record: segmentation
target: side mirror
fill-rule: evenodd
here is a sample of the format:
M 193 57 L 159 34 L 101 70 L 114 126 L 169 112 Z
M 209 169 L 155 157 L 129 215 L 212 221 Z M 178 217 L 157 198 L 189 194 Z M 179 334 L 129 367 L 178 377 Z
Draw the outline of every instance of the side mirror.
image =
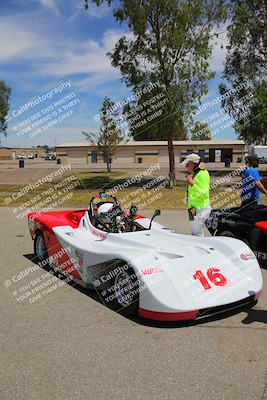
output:
M 161 215 L 161 211 L 160 209 L 156 209 L 154 212 L 150 222 L 149 228 L 148 228 L 150 231 L 152 223 L 155 217 Z

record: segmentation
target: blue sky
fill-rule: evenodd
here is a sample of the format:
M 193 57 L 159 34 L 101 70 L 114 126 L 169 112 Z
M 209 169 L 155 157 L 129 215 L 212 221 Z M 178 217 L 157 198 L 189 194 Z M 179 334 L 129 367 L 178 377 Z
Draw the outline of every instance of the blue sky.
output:
M 120 72 L 112 67 L 109 59 L 105 54 L 113 49 L 116 42 L 127 31 L 121 27 L 114 21 L 111 9 L 106 6 L 100 8 L 90 5 L 89 11 L 85 11 L 83 7 L 83 0 L 0 0 L 0 79 L 5 80 L 8 85 L 12 87 L 11 112 L 16 114 L 9 122 L 8 137 L 2 139 L 2 146 L 28 146 L 42 144 L 52 145 L 67 142 L 80 142 L 86 140 L 80 131 L 84 130 L 97 132 L 98 127 L 94 117 L 100 109 L 105 96 L 109 96 L 115 101 L 122 100 L 129 95 L 129 91 L 121 80 Z M 71 116 L 38 134 L 34 137 L 29 137 L 28 133 L 18 134 L 18 124 L 43 108 L 49 106 L 49 102 L 45 101 L 19 116 L 15 112 L 28 101 L 52 90 L 62 82 L 71 81 L 71 88 L 66 90 L 52 100 L 56 100 L 73 92 L 79 100 L 73 108 Z M 215 46 L 211 66 L 217 73 L 215 79 L 209 82 L 209 92 L 203 101 L 211 100 L 218 96 L 218 86 L 225 56 L 225 50 L 220 48 L 221 43 L 226 43 L 226 36 L 224 32 L 220 37 L 219 43 Z M 215 139 L 235 138 L 234 129 L 228 128 L 216 135 Z M 201 118 L 206 118 L 221 108 L 217 105 L 210 108 L 206 112 L 201 114 Z

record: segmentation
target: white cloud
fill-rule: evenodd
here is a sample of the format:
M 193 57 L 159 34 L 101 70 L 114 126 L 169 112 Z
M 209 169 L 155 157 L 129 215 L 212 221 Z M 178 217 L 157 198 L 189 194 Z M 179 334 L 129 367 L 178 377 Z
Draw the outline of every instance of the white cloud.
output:
M 98 19 L 106 17 L 111 12 L 111 8 L 107 5 L 103 3 L 99 8 L 96 4 L 90 3 L 87 11 L 85 13 L 85 8 L 82 0 L 70 0 L 69 2 L 66 0 L 34 0 L 37 2 L 43 7 L 53 13 L 57 16 L 61 16 L 62 17 L 68 15 L 67 20 L 70 21 L 74 20 L 80 13 L 84 13 L 84 15 L 89 15 L 89 17 Z
M 88 92 L 89 90 L 95 94 L 99 95 L 103 94 L 103 96 L 108 96 L 112 94 L 114 94 L 112 88 L 110 90 L 108 86 L 101 90 L 100 87 L 107 83 L 111 81 L 115 81 L 116 79 L 120 79 L 121 77 L 118 71 L 114 70 L 112 71 L 103 71 L 99 73 L 95 73 L 91 76 L 75 81 L 75 88 L 76 88 L 81 92 Z
M 39 49 L 45 46 L 45 41 L 44 39 L 28 29 L 19 22 L 9 17 L 0 17 L 0 46 L 1 50 L 0 55 L 0 62 L 8 62 L 12 60 L 18 60 L 22 58 L 28 58 L 33 57 L 41 51 Z
M 0 45 L 2 50 L 0 56 L 3 72 L 2 76 L 11 81 L 15 81 L 14 91 L 17 89 L 26 91 L 26 93 L 34 93 L 40 89 L 40 81 L 44 85 L 68 77 L 72 80 L 74 89 L 79 93 L 83 92 L 89 94 L 93 94 L 99 97 L 109 96 L 112 97 L 122 95 L 118 91 L 118 83 L 121 78 L 119 71 L 112 66 L 109 57 L 106 55 L 108 51 L 112 51 L 118 39 L 122 36 L 122 32 L 118 30 L 108 30 L 104 32 L 101 40 L 97 41 L 92 39 L 81 41 L 68 40 L 68 36 L 64 35 L 60 40 L 55 40 L 54 33 L 47 31 L 47 35 L 43 35 L 44 27 L 42 24 L 43 21 L 38 19 L 38 13 L 34 19 L 34 12 L 30 18 L 41 23 L 28 25 L 25 15 L 12 17 L 0 17 Z M 9 65 L 16 66 L 16 70 L 7 68 Z M 17 71 L 19 71 L 19 80 L 17 79 L 18 75 Z M 78 77 L 74 75 L 81 75 Z M 122 87 L 124 91 L 124 85 Z
M 110 12 L 110 8 L 108 5 L 104 4 L 103 4 L 99 7 L 94 4 L 90 3 L 92 4 L 89 4 L 89 8 L 88 8 L 87 12 L 91 17 L 96 18 L 102 18 L 107 16 Z M 84 9 L 83 5 L 82 8 Z
M 90 39 L 82 42 L 70 41 L 66 39 L 56 41 L 52 34 L 42 35 L 43 27 L 39 28 L 35 25 L 29 26 L 25 20 L 24 16 L 16 17 L 0 17 L 0 48 L 1 46 L 0 59 L 2 65 L 15 65 L 19 63 L 22 67 L 20 73 L 21 80 L 20 81 L 23 86 L 23 77 L 26 82 L 30 80 L 41 78 L 58 79 L 69 75 L 82 74 L 86 76 L 77 83 L 81 90 L 90 86 L 95 87 L 99 84 L 120 78 L 119 72 L 115 68 L 111 66 L 111 62 L 106 54 L 113 49 L 116 42 L 122 34 L 120 31 L 110 30 L 106 31 L 103 36 L 100 42 Z M 16 72 L 12 75 L 16 80 Z
M 111 62 L 107 54 L 108 52 L 113 50 L 116 43 L 122 35 L 121 31 L 109 30 L 104 33 L 101 43 L 94 40 L 89 40 L 82 43 L 78 42 L 66 43 L 62 45 L 59 58 L 52 62 L 46 64 L 39 72 L 46 75 L 62 76 L 76 74 L 80 74 L 97 73 L 99 77 L 99 72 L 103 72 L 118 76 L 118 71 L 115 75 L 115 68 L 111 66 Z
M 78 43 L 74 43 L 63 46 L 61 50 L 60 55 L 55 61 L 47 63 L 39 72 L 46 75 L 61 76 L 76 74 L 84 74 L 94 72 L 113 70 L 112 69 L 110 61 L 106 55 L 107 52 L 105 46 L 102 46 L 98 43 L 92 40 L 90 40 L 82 44 Z
M 60 0 L 39 0 L 39 3 L 44 7 L 58 15 L 59 15 L 59 6 L 61 2 Z

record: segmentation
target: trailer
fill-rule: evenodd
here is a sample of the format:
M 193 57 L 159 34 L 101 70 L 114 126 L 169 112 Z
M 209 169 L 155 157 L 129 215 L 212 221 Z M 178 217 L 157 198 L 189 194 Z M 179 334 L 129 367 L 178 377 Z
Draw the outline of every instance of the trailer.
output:
M 267 146 L 254 146 L 254 153 L 258 156 L 260 164 L 261 163 L 267 163 Z

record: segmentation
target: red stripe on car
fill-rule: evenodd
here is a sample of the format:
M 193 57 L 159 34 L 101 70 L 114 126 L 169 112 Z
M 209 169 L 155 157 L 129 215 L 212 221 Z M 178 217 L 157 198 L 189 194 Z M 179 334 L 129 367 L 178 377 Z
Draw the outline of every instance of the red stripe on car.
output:
M 171 321 L 188 320 L 195 319 L 199 316 L 199 312 L 198 311 L 178 312 L 160 312 L 148 310 L 140 308 L 139 309 L 139 313 L 138 311 L 139 316 L 149 319 L 161 321 Z

